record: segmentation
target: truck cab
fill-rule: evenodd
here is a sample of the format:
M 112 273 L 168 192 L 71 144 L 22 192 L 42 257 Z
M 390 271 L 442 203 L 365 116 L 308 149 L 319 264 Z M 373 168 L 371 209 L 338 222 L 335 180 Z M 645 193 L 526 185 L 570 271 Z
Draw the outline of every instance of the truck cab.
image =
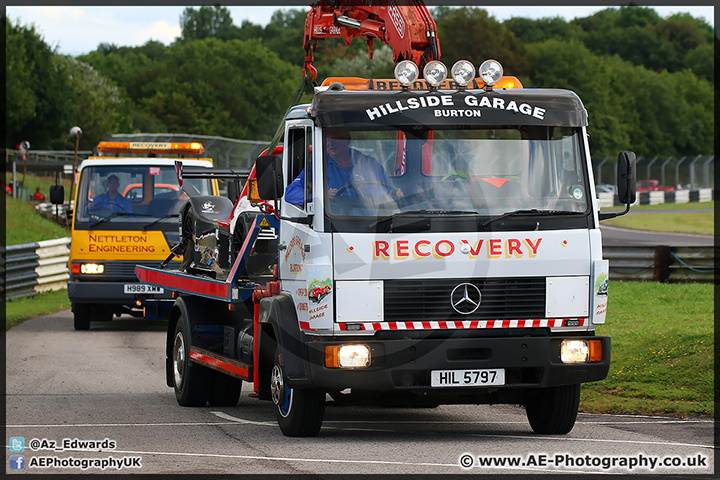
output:
M 185 195 L 178 185 L 174 162 L 181 156 L 199 156 L 203 149 L 201 144 L 184 144 L 133 142 L 101 142 L 98 146 L 99 155 L 91 157 L 82 162 L 79 168 L 72 227 L 71 251 L 69 261 L 70 279 L 68 285 L 68 293 L 72 306 L 75 330 L 87 330 L 92 322 L 109 320 L 124 313 L 151 319 L 165 317 L 171 305 L 170 293 L 161 288 L 138 283 L 134 272 L 136 264 L 159 265 L 170 253 L 170 247 L 179 242 L 177 215 L 180 208 L 185 202 Z M 217 194 L 217 186 L 210 180 L 191 180 L 197 189 L 207 194 Z M 188 165 L 208 168 L 213 166 L 209 158 L 183 158 Z

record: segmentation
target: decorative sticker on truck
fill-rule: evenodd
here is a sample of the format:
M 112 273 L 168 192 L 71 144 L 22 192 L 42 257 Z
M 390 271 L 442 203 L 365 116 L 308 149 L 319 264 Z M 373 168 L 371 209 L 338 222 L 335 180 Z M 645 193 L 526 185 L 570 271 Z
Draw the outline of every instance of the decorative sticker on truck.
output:
M 377 240 L 372 242 L 373 261 L 394 260 L 401 260 L 413 258 L 420 260 L 428 258 L 441 259 L 455 255 L 466 255 L 471 259 L 476 259 L 482 255 L 489 259 L 500 258 L 533 258 L 537 256 L 543 237 L 532 238 L 484 239 L 471 241 L 463 239 L 459 241 L 457 245 L 451 240 L 441 240 L 437 241 L 423 240 L 414 241 L 406 240 L 397 240 L 393 241 Z
M 605 260 L 598 260 L 593 263 L 593 272 L 594 278 L 593 291 L 594 305 L 592 323 L 595 324 L 604 324 L 607 311 L 609 272 L 609 261 Z
M 466 95 L 462 97 L 462 103 L 456 104 L 457 97 L 450 95 L 438 95 L 436 96 L 418 96 L 392 102 L 387 102 L 365 110 L 368 118 L 372 121 L 385 116 L 409 110 L 426 109 L 433 109 L 434 117 L 482 117 L 482 109 L 502 110 L 533 117 L 544 121 L 546 109 L 523 102 L 512 100 L 507 101 L 503 98 L 497 97 Z
M 291 240 L 287 248 L 285 255 L 285 261 L 288 267 L 289 274 L 298 274 L 303 271 L 305 260 L 305 253 L 303 243 L 299 236 L 294 236 Z
M 307 265 L 307 274 L 308 322 L 300 322 L 301 328 L 308 330 L 315 330 L 332 328 L 333 320 L 333 292 L 332 269 L 331 265 Z

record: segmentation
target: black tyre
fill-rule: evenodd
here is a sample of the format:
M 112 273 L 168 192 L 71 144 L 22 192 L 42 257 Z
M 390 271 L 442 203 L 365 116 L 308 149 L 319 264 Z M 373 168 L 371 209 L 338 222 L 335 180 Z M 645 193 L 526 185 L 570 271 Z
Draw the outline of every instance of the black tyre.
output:
M 324 414 L 325 402 L 325 392 L 318 389 L 292 389 L 286 383 L 280 359 L 281 352 L 278 347 L 274 356 L 274 361 L 270 379 L 270 389 L 273 402 L 276 406 L 276 415 L 278 423 L 283 434 L 290 437 L 307 437 L 317 435 L 321 428 Z
M 209 404 L 212 406 L 235 406 L 239 399 L 242 387 L 242 380 L 229 376 L 217 371 L 212 371 L 212 385 L 209 394 Z
M 189 351 L 190 345 L 190 330 L 189 325 L 183 314 L 181 314 L 176 325 L 172 349 L 173 385 L 177 401 L 180 405 L 185 406 L 201 407 L 206 405 L 209 395 L 209 389 L 212 371 L 200 365 L 194 364 L 190 361 Z
M 88 330 L 90 326 L 92 310 L 91 305 L 87 304 L 83 304 L 73 303 L 72 309 L 74 316 L 74 330 Z
M 541 434 L 565 434 L 571 431 L 576 421 L 580 397 L 580 384 L 544 388 L 532 392 L 532 398 L 526 402 L 526 411 L 529 422 L 534 432 Z

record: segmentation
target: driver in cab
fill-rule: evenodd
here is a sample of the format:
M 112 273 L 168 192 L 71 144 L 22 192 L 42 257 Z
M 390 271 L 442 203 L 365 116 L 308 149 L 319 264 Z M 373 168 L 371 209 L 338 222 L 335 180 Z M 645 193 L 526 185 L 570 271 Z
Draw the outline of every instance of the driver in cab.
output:
M 119 193 L 119 178 L 115 175 L 110 175 L 107 179 L 107 193 L 96 196 L 88 206 L 88 210 L 103 209 L 108 209 L 114 212 L 121 212 L 132 213 L 132 209 L 131 202 Z
M 329 198 L 333 200 L 337 196 L 345 197 L 366 196 L 381 196 L 392 192 L 398 197 L 402 197 L 403 193 L 400 188 L 395 187 L 382 165 L 374 158 L 350 147 L 351 137 L 349 132 L 340 132 L 327 136 L 327 181 Z M 304 169 L 293 182 L 285 190 L 285 201 L 302 206 L 303 202 L 305 176 Z

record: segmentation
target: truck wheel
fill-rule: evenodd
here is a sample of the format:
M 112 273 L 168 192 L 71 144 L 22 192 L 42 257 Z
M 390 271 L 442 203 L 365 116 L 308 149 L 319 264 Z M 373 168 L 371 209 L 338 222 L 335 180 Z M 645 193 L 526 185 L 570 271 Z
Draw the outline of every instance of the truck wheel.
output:
M 74 330 L 87 330 L 90 328 L 91 314 L 91 306 L 88 304 L 81 304 L 75 303 L 72 305 L 72 309 L 74 316 Z
M 274 357 L 274 363 L 271 374 L 270 385 L 272 399 L 276 407 L 277 420 L 283 434 L 290 437 L 305 437 L 317 435 L 322 425 L 325 405 L 325 392 L 318 389 L 292 389 L 286 383 L 282 366 L 279 360 L 281 353 L 278 347 Z
M 182 313 L 178 319 L 175 331 L 172 350 L 173 362 L 173 381 L 176 398 L 180 406 L 188 406 L 201 407 L 206 405 L 209 394 L 210 370 L 200 365 L 192 364 L 189 355 L 190 342 L 189 325 Z
M 565 434 L 571 431 L 576 420 L 580 397 L 580 384 L 544 388 L 532 392 L 533 396 L 526 404 L 526 411 L 529 422 L 534 432 L 541 434 Z
M 212 371 L 212 386 L 209 393 L 209 404 L 212 406 L 233 406 L 237 405 L 240 396 L 242 385 L 242 380 L 229 376 L 217 371 Z

